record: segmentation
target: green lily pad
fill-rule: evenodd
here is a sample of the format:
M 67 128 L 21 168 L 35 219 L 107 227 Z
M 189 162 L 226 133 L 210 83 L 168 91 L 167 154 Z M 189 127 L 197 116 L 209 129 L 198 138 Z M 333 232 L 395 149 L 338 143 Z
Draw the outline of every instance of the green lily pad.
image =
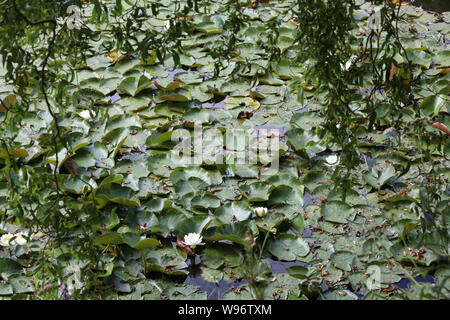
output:
M 288 261 L 293 261 L 302 257 L 306 256 L 309 252 L 309 247 L 307 243 L 300 237 L 289 234 L 283 234 L 277 238 L 273 238 L 268 241 L 267 246 L 267 250 L 276 257 L 281 260 Z
M 152 84 L 152 80 L 148 79 L 145 75 L 140 77 L 129 77 L 123 80 L 120 84 L 117 89 L 122 92 L 129 95 L 134 96 L 136 95 L 146 88 Z
M 325 203 L 321 208 L 321 213 L 325 220 L 326 221 L 340 223 L 346 223 L 352 214 L 353 210 L 349 205 L 343 202 L 339 201 L 331 201 Z
M 244 202 L 239 202 L 235 201 L 233 202 L 229 202 L 219 208 L 215 210 L 214 214 L 223 224 L 246 220 L 252 215 L 252 211 L 248 204 Z

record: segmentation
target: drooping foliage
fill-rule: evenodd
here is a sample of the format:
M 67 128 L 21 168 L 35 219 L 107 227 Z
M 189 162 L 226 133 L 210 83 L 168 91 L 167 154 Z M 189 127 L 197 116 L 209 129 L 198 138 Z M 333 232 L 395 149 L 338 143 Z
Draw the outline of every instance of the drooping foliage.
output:
M 448 135 L 442 131 L 450 126 L 448 105 L 449 82 L 448 13 L 440 15 L 394 1 L 319 0 L 276 1 L 149 1 L 139 0 L 45 1 L 5 0 L 0 8 L 0 102 L 0 200 L 2 246 L 0 250 L 0 296 L 30 298 L 118 298 L 145 299 L 207 298 L 207 294 L 188 281 L 200 277 L 214 283 L 246 280 L 241 287 L 226 292 L 223 298 L 297 298 L 354 299 L 359 295 L 371 299 L 392 297 L 433 298 L 448 297 Z M 236 163 L 240 150 L 226 143 L 225 134 L 234 139 L 247 135 L 243 150 L 255 152 L 255 162 Z M 191 163 L 177 162 L 180 149 L 195 154 L 199 133 L 208 157 Z M 204 244 L 195 247 L 202 265 L 197 265 L 182 240 L 190 233 L 202 234 Z M 404 290 L 393 286 L 406 277 L 412 285 Z M 431 276 L 436 283 L 419 284 L 418 275 Z M 25 232 L 26 244 L 21 243 L 19 230 Z M 277 262 L 285 271 L 276 271 Z

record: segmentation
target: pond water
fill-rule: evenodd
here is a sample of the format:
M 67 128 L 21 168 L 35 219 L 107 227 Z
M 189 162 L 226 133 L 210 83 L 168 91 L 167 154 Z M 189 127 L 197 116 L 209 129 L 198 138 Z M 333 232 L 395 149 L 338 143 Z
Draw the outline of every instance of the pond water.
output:
M 222 279 L 218 284 L 205 280 L 201 275 L 203 267 L 198 256 L 195 256 L 195 264 L 193 265 L 191 260 L 187 261 L 189 268 L 190 273 L 186 278 L 184 282 L 186 284 L 191 284 L 199 286 L 201 291 L 206 292 L 209 300 L 217 300 L 222 298 L 223 294 L 229 290 L 233 287 L 238 287 L 247 283 L 246 279 L 235 282 L 228 282 Z M 286 262 L 278 261 L 268 258 L 266 260 L 271 267 L 272 274 L 281 273 L 285 273 L 287 268 L 293 266 L 302 266 L 306 265 L 306 263 L 299 261 Z
M 450 1 L 446 0 L 416 0 L 411 2 L 413 5 L 421 7 L 427 10 L 443 13 L 442 12 L 450 11 Z

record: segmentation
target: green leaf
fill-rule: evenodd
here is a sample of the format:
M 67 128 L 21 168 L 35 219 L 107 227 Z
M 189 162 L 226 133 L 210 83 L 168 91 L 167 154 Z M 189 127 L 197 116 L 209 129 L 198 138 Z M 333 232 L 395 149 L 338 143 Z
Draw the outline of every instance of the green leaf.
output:
M 0 257 L 0 274 L 5 274 L 7 278 L 8 277 L 13 274 L 17 274 L 21 272 L 22 271 L 22 267 L 19 263 L 8 258 Z
M 114 268 L 114 263 L 110 263 L 106 265 L 105 272 L 104 274 L 97 276 L 100 277 L 107 277 L 111 275 Z
M 201 275 L 204 280 L 218 284 L 219 284 L 221 280 L 222 280 L 224 275 L 222 271 L 211 269 L 206 267 L 206 268 L 203 269 Z
M 213 241 L 228 240 L 241 245 L 244 245 L 244 241 L 246 234 L 249 229 L 248 223 L 245 221 L 241 221 L 243 222 L 238 222 L 229 224 L 225 224 L 217 227 L 210 228 L 204 231 L 203 236 L 205 240 Z
M 431 117 L 437 116 L 441 109 L 445 104 L 446 98 L 441 95 L 433 95 L 425 98 L 422 103 L 421 106 L 423 113 L 428 116 L 433 116 Z
M 29 155 L 27 151 L 24 149 L 20 148 L 16 148 L 14 149 L 4 149 L 0 150 L 0 158 L 7 159 L 8 157 L 17 158 L 23 158 L 28 156 Z
M 202 263 L 208 267 L 213 269 L 217 269 L 224 265 L 227 267 L 235 267 L 239 266 L 243 263 L 244 259 L 242 254 L 239 249 L 234 246 L 222 243 L 215 244 L 204 249 L 201 254 L 201 259 Z
M 137 199 L 132 189 L 127 187 L 123 187 L 117 184 L 110 183 L 102 186 L 96 190 L 95 195 L 95 199 L 97 200 L 99 209 L 107 205 L 108 202 L 111 202 L 127 206 L 136 206 L 136 207 L 140 205 L 139 199 Z
M 296 205 L 300 207 L 302 207 L 304 203 L 303 194 L 300 194 L 297 190 L 287 186 L 280 186 L 273 189 L 273 190 L 268 201 L 269 206 L 270 205 L 275 204 L 285 204 Z
M 183 237 L 189 233 L 196 233 L 201 234 L 205 228 L 207 228 L 212 221 L 213 221 L 211 217 L 207 216 L 197 216 L 187 219 L 178 225 L 177 228 L 180 232 L 180 236 Z
M 122 92 L 129 95 L 134 96 L 152 84 L 152 80 L 148 79 L 146 76 L 142 76 L 138 78 L 134 77 L 129 77 L 123 80 L 120 84 L 117 89 Z
M 352 268 L 353 261 L 356 257 L 356 256 L 353 252 L 347 251 L 335 251 L 331 256 L 331 262 L 333 266 L 339 269 L 346 271 L 351 271 L 351 266 Z
M 221 207 L 215 210 L 214 214 L 223 224 L 246 220 L 252 215 L 252 211 L 246 202 L 239 201 L 232 201 L 234 202 L 229 202 Z
M 268 251 L 279 259 L 287 261 L 293 261 L 299 258 L 306 256 L 309 252 L 309 247 L 307 243 L 301 238 L 290 234 L 283 234 L 277 238 L 273 238 L 268 241 L 267 248 Z
M 286 272 L 290 275 L 296 278 L 301 279 L 308 279 L 311 275 L 315 273 L 314 269 L 302 266 L 292 266 L 287 268 L 286 267 Z
M 269 184 L 268 184 L 261 182 L 257 182 L 250 185 L 244 185 L 239 188 L 244 192 L 244 196 L 250 201 L 254 202 L 258 202 L 265 201 L 269 199 L 270 192 L 273 187 Z
M 304 223 L 303 214 L 302 216 L 301 212 L 290 221 L 292 229 L 294 229 L 296 233 L 302 235 L 304 231 Z
M 340 201 L 329 201 L 324 204 L 321 208 L 321 213 L 325 220 L 326 221 L 340 223 L 346 223 L 348 218 L 349 218 L 353 211 L 352 207 L 345 203 Z
M 94 242 L 94 243 L 98 244 L 109 245 L 115 245 L 124 243 L 124 241 L 121 234 L 116 232 L 112 232 L 110 233 L 103 234 L 99 236 L 98 236 Z
M 140 250 L 152 248 L 161 244 L 159 240 L 152 238 L 149 238 L 141 240 L 139 242 L 133 245 L 133 248 Z
M 146 265 L 148 270 L 155 271 L 171 275 L 186 275 L 188 271 L 184 270 L 187 266 L 185 262 L 185 257 L 180 255 L 179 251 L 173 248 L 161 248 L 163 249 L 152 250 L 148 251 L 145 256 L 147 262 Z

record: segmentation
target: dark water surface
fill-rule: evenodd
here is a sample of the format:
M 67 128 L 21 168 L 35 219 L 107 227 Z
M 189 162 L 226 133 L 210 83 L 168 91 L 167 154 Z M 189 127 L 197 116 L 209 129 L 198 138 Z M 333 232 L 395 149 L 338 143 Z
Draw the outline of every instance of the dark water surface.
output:
M 422 7 L 423 9 L 437 12 L 441 13 L 443 12 L 450 11 L 450 1 L 448 0 L 415 0 L 410 3 L 416 6 Z

